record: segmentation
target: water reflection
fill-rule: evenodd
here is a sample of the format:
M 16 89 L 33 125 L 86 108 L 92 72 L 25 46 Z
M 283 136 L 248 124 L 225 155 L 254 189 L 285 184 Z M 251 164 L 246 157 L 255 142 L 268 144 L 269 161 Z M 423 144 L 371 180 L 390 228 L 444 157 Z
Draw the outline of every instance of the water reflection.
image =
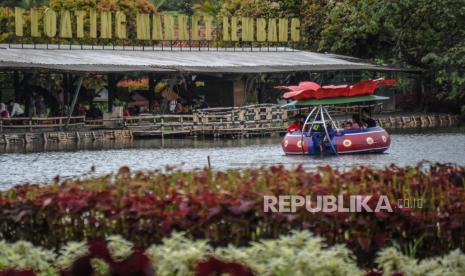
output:
M 194 148 L 237 147 L 260 144 L 274 144 L 281 138 L 277 137 L 266 137 L 262 138 L 240 139 L 154 139 L 137 140 L 131 141 L 95 141 L 64 143 L 34 144 L 28 144 L 24 145 L 20 144 L 13 144 L 0 148 L 0 154 L 11 153 L 19 153 L 26 154 L 30 153 L 49 152 L 60 151 L 64 152 L 85 151 L 100 151 L 120 149 L 145 149 L 149 148 L 153 149 L 170 148 Z
M 106 142 L 70 144 L 52 144 L 26 147 L 14 146 L 3 148 L 3 154 L 0 154 L 0 188 L 6 188 L 14 184 L 29 182 L 47 182 L 57 175 L 65 178 L 70 177 L 79 177 L 89 172 L 92 165 L 96 167 L 96 174 L 104 174 L 117 170 L 120 166 L 127 165 L 134 169 L 139 170 L 161 169 L 166 165 L 178 165 L 185 169 L 204 168 L 207 164 L 207 156 L 211 157 L 213 169 L 222 169 L 255 166 L 280 165 L 292 167 L 302 164 L 305 168 L 312 169 L 318 166 L 331 165 L 336 167 L 345 168 L 357 165 L 384 166 L 393 163 L 401 165 L 414 164 L 425 159 L 435 162 L 447 162 L 465 164 L 465 133 L 463 129 L 455 129 L 444 132 L 392 133 L 392 147 L 384 154 L 332 156 L 286 156 L 282 153 L 279 137 L 235 140 L 172 139 L 158 140 L 139 140 L 124 143 Z

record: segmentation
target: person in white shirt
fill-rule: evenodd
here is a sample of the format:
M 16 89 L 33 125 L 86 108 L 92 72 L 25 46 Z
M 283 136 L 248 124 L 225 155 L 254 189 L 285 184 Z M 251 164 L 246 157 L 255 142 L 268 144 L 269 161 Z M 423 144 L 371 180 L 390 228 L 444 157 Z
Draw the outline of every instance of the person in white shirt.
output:
M 176 109 L 177 103 L 177 101 L 175 100 L 171 100 L 169 105 L 169 109 L 170 113 L 174 113 Z
M 20 104 L 12 101 L 9 102 L 10 109 L 11 107 L 10 117 L 18 117 L 24 114 L 24 110 L 21 108 Z

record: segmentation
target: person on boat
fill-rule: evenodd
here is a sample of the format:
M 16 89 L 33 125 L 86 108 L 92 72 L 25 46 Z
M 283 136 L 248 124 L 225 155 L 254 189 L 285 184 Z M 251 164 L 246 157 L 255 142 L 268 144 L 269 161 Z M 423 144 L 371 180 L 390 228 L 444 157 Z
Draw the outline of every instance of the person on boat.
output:
M 368 110 L 367 109 L 363 109 L 362 112 L 362 117 L 361 121 L 364 126 L 368 128 L 374 127 L 378 126 L 377 125 L 376 121 L 371 118 Z
M 288 126 L 287 131 L 288 133 L 296 131 L 301 131 L 302 125 L 301 120 L 301 116 L 298 114 L 297 114 L 294 119 L 293 123 L 292 123 Z
M 360 115 L 358 114 L 353 114 L 352 117 L 352 129 L 360 129 L 360 128 L 362 124 L 360 119 Z
M 350 121 L 346 121 L 344 124 L 344 130 L 351 130 L 353 129 L 353 125 L 352 121 L 348 120 Z

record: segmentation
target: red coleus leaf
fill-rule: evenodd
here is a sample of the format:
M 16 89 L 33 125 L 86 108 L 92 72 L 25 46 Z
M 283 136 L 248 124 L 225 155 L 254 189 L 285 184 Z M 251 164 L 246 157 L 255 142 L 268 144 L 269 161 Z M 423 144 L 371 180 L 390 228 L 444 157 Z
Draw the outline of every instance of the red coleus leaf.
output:
M 208 209 L 207 220 L 211 219 L 219 215 L 219 213 L 220 215 L 222 210 L 221 206 L 215 206 L 217 207 L 213 207 Z
M 154 269 L 151 265 L 150 260 L 147 256 L 145 256 L 141 250 L 134 250 L 134 252 L 124 260 L 120 261 L 116 261 L 112 259 L 107 246 L 107 241 L 92 241 L 89 245 L 89 249 L 90 253 L 86 256 L 84 256 L 75 261 L 69 269 L 61 272 L 61 276 L 90 276 L 95 274 L 92 267 L 91 262 L 92 259 L 98 259 L 102 260 L 109 265 L 110 275 L 117 276 L 135 275 L 146 276 L 151 276 L 155 275 Z
M 371 239 L 368 237 L 363 237 L 361 236 L 357 238 L 359 244 L 362 249 L 363 250 L 367 252 L 370 251 L 371 247 Z
M 32 214 L 34 212 L 31 210 L 23 210 L 19 211 L 15 216 L 14 214 L 13 221 L 18 222 L 22 220 L 23 220 L 23 218 Z
M 235 215 L 239 215 L 250 211 L 250 210 L 254 209 L 255 205 L 256 205 L 256 201 L 248 200 L 241 200 L 239 204 L 237 205 L 228 207 L 228 210 Z
M 382 276 L 383 274 L 382 272 L 373 270 L 371 270 L 367 272 L 366 271 L 365 276 Z
M 205 261 L 198 263 L 195 269 L 195 276 L 220 276 L 224 275 L 235 276 L 250 276 L 255 275 L 251 269 L 242 264 L 238 263 L 230 262 L 226 262 L 213 257 L 210 257 Z
M 112 261 L 111 255 L 109 251 L 107 246 L 107 242 L 102 240 L 95 240 L 89 243 L 89 248 L 90 256 L 93 258 L 98 258 L 103 260 L 107 262 L 107 263 L 111 263 Z
M 0 271 L 0 276 L 34 276 L 37 274 L 32 270 L 21 270 L 7 269 L 9 270 Z
M 381 232 L 376 234 L 375 235 L 374 240 L 377 247 L 382 247 L 385 241 L 386 241 L 387 233 L 385 232 Z
M 87 201 L 82 199 L 77 199 L 79 200 L 71 200 L 62 205 L 66 209 L 70 209 L 68 210 L 72 213 L 78 213 L 80 212 L 87 207 Z
M 128 258 L 120 262 L 115 262 L 110 265 L 111 274 L 115 276 L 135 275 L 146 276 L 151 276 L 155 275 L 155 271 L 151 265 L 149 258 L 143 254 L 143 252 L 139 250 L 135 250 Z
M 449 224 L 450 229 L 458 229 L 463 227 L 465 223 L 464 217 L 462 216 L 456 215 L 452 215 L 450 225 Z
M 91 257 L 89 256 L 83 256 L 78 259 L 73 263 L 69 269 L 61 271 L 60 274 L 62 276 L 89 276 L 93 275 L 93 269 L 91 263 Z

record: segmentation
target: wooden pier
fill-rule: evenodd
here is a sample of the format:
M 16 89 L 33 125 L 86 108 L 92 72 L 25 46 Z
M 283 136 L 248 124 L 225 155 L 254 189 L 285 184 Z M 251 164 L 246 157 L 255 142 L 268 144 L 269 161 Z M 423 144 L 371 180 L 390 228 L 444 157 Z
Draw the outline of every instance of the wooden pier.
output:
M 19 144 L 29 144 L 40 143 L 44 144 L 51 143 L 61 143 L 97 141 L 116 141 L 131 140 L 133 139 L 132 132 L 127 129 L 123 130 L 108 130 L 86 131 L 67 131 L 45 132 L 7 133 L 0 135 L 0 144 L 6 145 Z
M 285 109 L 277 105 L 264 104 L 251 106 L 224 108 L 211 108 L 196 111 L 192 114 L 180 115 L 148 115 L 95 120 L 87 120 L 83 117 L 73 117 L 69 119 L 64 117 L 50 118 L 24 118 L 0 120 L 0 144 L 29 143 L 58 143 L 103 140 L 122 140 L 142 138 L 187 137 L 191 136 L 216 137 L 230 137 L 237 138 L 269 135 L 273 133 L 283 134 L 289 123 L 297 113 L 308 114 L 308 109 Z M 408 128 L 430 128 L 455 126 L 459 124 L 458 116 L 446 114 L 412 114 L 406 115 L 378 114 L 373 116 L 379 125 L 387 129 Z M 354 111 L 337 108 L 329 111 L 338 126 L 348 119 Z
M 256 106 L 239 108 L 222 108 L 210 109 L 190 115 L 159 115 L 142 118 L 138 117 L 128 118 L 122 124 L 132 130 L 135 138 L 150 137 L 189 136 L 230 137 L 241 137 L 264 136 L 273 133 L 284 133 L 289 123 L 297 113 L 307 114 L 309 110 L 293 110 L 281 109 L 279 106 L 271 105 Z M 387 129 L 412 128 L 426 128 L 449 127 L 456 126 L 460 123 L 457 116 L 446 114 L 424 114 L 394 115 L 381 114 L 373 116 L 379 125 Z M 335 120 L 336 124 L 339 126 L 350 117 L 348 111 L 332 110 L 331 115 Z

